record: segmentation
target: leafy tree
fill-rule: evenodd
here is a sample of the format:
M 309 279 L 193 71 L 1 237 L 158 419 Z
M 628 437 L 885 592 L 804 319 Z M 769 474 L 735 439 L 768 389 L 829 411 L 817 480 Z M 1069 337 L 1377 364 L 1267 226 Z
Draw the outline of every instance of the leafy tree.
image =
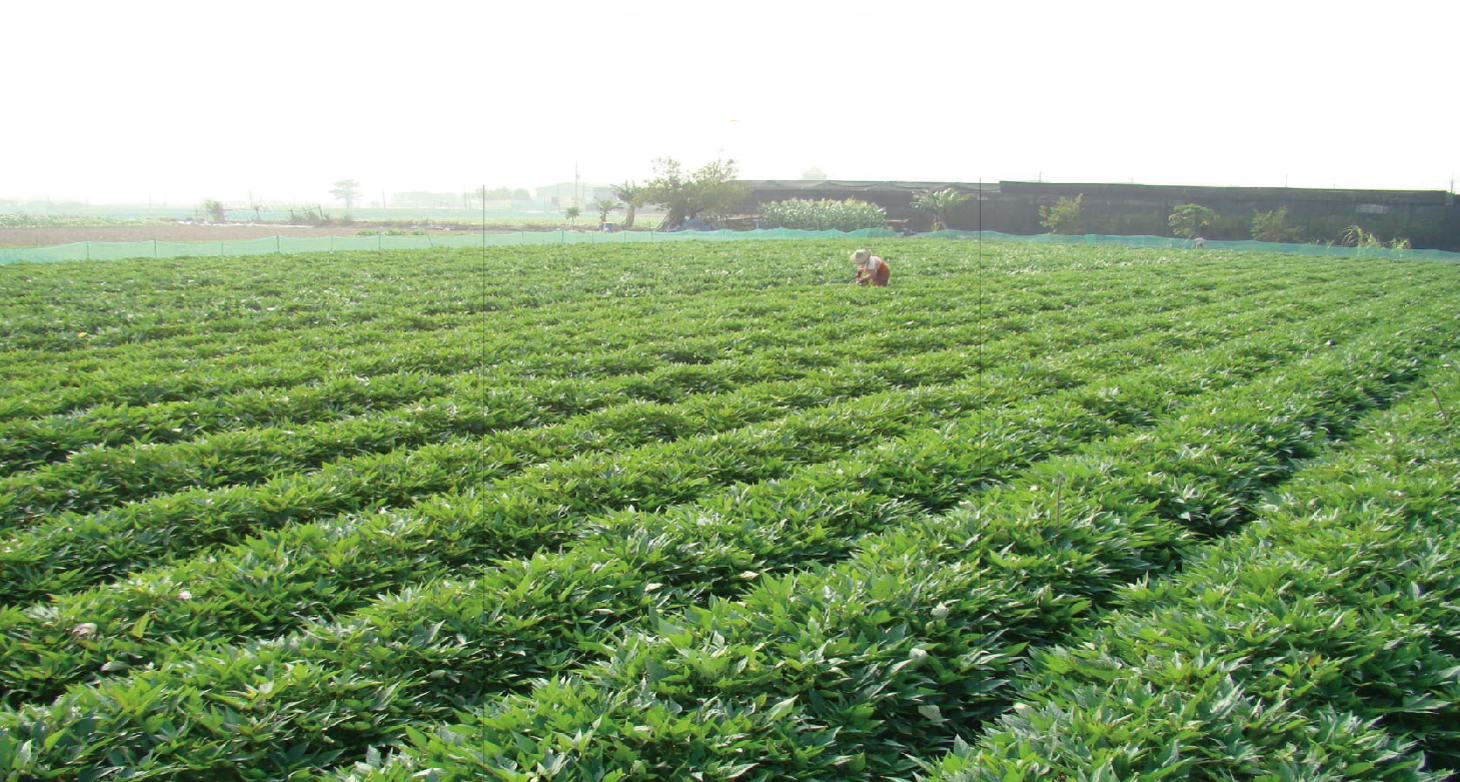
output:
M 608 216 L 611 212 L 620 208 L 617 201 L 611 198 L 603 198 L 595 201 L 593 205 L 599 211 L 600 217 L 600 228 L 607 222 Z
M 1168 218 L 1168 223 L 1174 234 L 1192 239 L 1202 236 L 1205 230 L 1214 224 L 1218 214 L 1210 208 L 1194 204 L 1183 204 L 1176 207 Z
M 932 230 L 936 231 L 946 229 L 953 210 L 969 200 L 970 196 L 950 188 L 937 191 L 920 191 L 914 195 L 911 205 L 915 209 L 932 212 Z
M 338 181 L 334 184 L 334 188 L 329 191 L 337 200 L 344 202 L 347 211 L 351 210 L 354 201 L 360 198 L 361 194 L 359 187 L 359 183 L 353 180 L 348 179 Z
M 1042 225 L 1052 233 L 1073 235 L 1082 233 L 1081 227 L 1083 207 L 1083 194 L 1079 194 L 1076 198 L 1060 197 L 1053 206 L 1040 206 L 1039 211 Z
M 633 229 L 637 208 L 643 206 L 649 188 L 639 186 L 631 181 L 611 187 L 615 197 L 625 204 L 626 211 L 623 226 L 625 230 Z
M 723 214 L 748 195 L 745 187 L 735 181 L 737 166 L 734 160 L 714 160 L 692 173 L 686 173 L 679 162 L 671 158 L 663 158 L 655 161 L 655 176 L 646 185 L 645 202 L 664 206 L 668 210 L 660 226 L 661 230 L 674 230 L 687 220 L 696 219 L 702 214 Z
M 226 221 L 225 208 L 221 202 L 210 198 L 205 198 L 203 202 L 203 210 L 207 215 L 210 221 L 216 223 L 222 223 Z
M 1276 242 L 1296 242 L 1301 240 L 1302 230 L 1287 223 L 1287 211 L 1285 206 L 1274 211 L 1254 214 L 1252 222 L 1252 238 L 1259 241 Z
M 571 206 L 564 209 L 564 214 L 568 222 L 575 224 L 581 213 L 580 207 L 575 206 Z

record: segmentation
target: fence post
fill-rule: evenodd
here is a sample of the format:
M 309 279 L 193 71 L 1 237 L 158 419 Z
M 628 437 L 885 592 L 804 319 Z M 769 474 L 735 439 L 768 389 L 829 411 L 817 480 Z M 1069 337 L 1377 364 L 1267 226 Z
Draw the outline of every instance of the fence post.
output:
M 276 234 L 276 254 L 282 254 L 281 249 L 281 236 Z
M 383 234 L 377 233 L 377 250 L 383 249 Z
M 85 256 L 86 260 L 90 261 L 90 242 L 88 239 L 85 243 Z
M 158 249 L 158 241 L 154 239 L 153 241 L 154 249 L 154 258 L 159 258 Z

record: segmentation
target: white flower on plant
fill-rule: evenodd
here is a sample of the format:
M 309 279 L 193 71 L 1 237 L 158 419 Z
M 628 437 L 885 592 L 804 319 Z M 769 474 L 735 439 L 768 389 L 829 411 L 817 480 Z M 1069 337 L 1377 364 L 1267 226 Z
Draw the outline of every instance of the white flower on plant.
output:
M 95 623 L 81 623 L 74 626 L 70 631 L 72 636 L 79 639 L 91 638 L 97 633 L 98 627 Z
M 193 597 L 190 592 L 186 590 L 181 590 L 177 595 L 177 599 L 181 601 L 185 601 L 189 600 Z

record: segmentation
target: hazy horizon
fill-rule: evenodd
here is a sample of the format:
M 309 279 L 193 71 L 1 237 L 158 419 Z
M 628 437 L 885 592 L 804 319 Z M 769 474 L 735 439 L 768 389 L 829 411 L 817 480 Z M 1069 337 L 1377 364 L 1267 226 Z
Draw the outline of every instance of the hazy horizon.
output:
M 563 182 L 610 183 L 650 178 L 654 158 L 675 157 L 691 169 L 719 156 L 737 159 L 743 179 L 797 179 L 814 166 L 833 179 L 953 181 L 1042 180 L 1048 182 L 1447 190 L 1460 168 L 1460 106 L 1442 90 L 1453 64 L 1460 13 L 1456 5 L 1396 1 L 1374 11 L 1352 3 L 1233 3 L 1207 12 L 1160 3 L 1044 4 L 1036 8 L 842 3 L 744 3 L 720 10 L 640 2 L 629 12 L 587 4 L 492 9 L 428 3 L 391 13 L 338 3 L 258 3 L 247 13 L 170 2 L 93 8 L 82 15 L 38 3 L 14 8 L 15 28 L 34 31 L 0 51 L 0 69 L 22 77 L 10 88 L 13 121 L 0 126 L 0 199 L 190 205 L 203 199 L 334 204 L 327 191 L 340 179 L 359 181 L 363 204 L 402 191 L 460 192 L 482 186 L 532 189 Z

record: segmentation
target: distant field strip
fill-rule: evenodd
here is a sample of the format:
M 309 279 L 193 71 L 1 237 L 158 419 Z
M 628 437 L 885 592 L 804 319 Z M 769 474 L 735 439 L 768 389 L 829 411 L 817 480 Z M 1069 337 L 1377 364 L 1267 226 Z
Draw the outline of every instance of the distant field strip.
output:
M 139 258 L 166 259 L 208 256 L 226 257 L 380 250 L 424 250 L 447 247 L 492 247 L 563 244 L 618 245 L 706 242 L 859 238 L 864 243 L 875 239 L 885 243 L 901 235 L 887 229 L 864 229 L 851 232 L 777 229 L 658 232 L 524 231 L 490 234 L 436 234 L 428 236 L 375 236 L 275 237 L 211 242 L 181 242 L 159 241 L 109 242 L 89 241 L 39 247 L 0 248 L 0 263 L 111 260 Z M 1312 256 L 1366 257 L 1411 260 L 1460 260 L 1460 253 L 1431 250 L 1400 250 L 1254 241 L 1212 241 L 1206 243 L 1211 250 L 1235 250 L 1273 254 L 1291 253 Z M 1067 244 L 1086 244 L 1192 249 L 1192 241 L 1168 236 L 1134 235 L 1015 235 L 992 231 L 978 232 L 946 230 L 921 234 L 919 238 L 972 239 L 981 236 L 992 241 Z

